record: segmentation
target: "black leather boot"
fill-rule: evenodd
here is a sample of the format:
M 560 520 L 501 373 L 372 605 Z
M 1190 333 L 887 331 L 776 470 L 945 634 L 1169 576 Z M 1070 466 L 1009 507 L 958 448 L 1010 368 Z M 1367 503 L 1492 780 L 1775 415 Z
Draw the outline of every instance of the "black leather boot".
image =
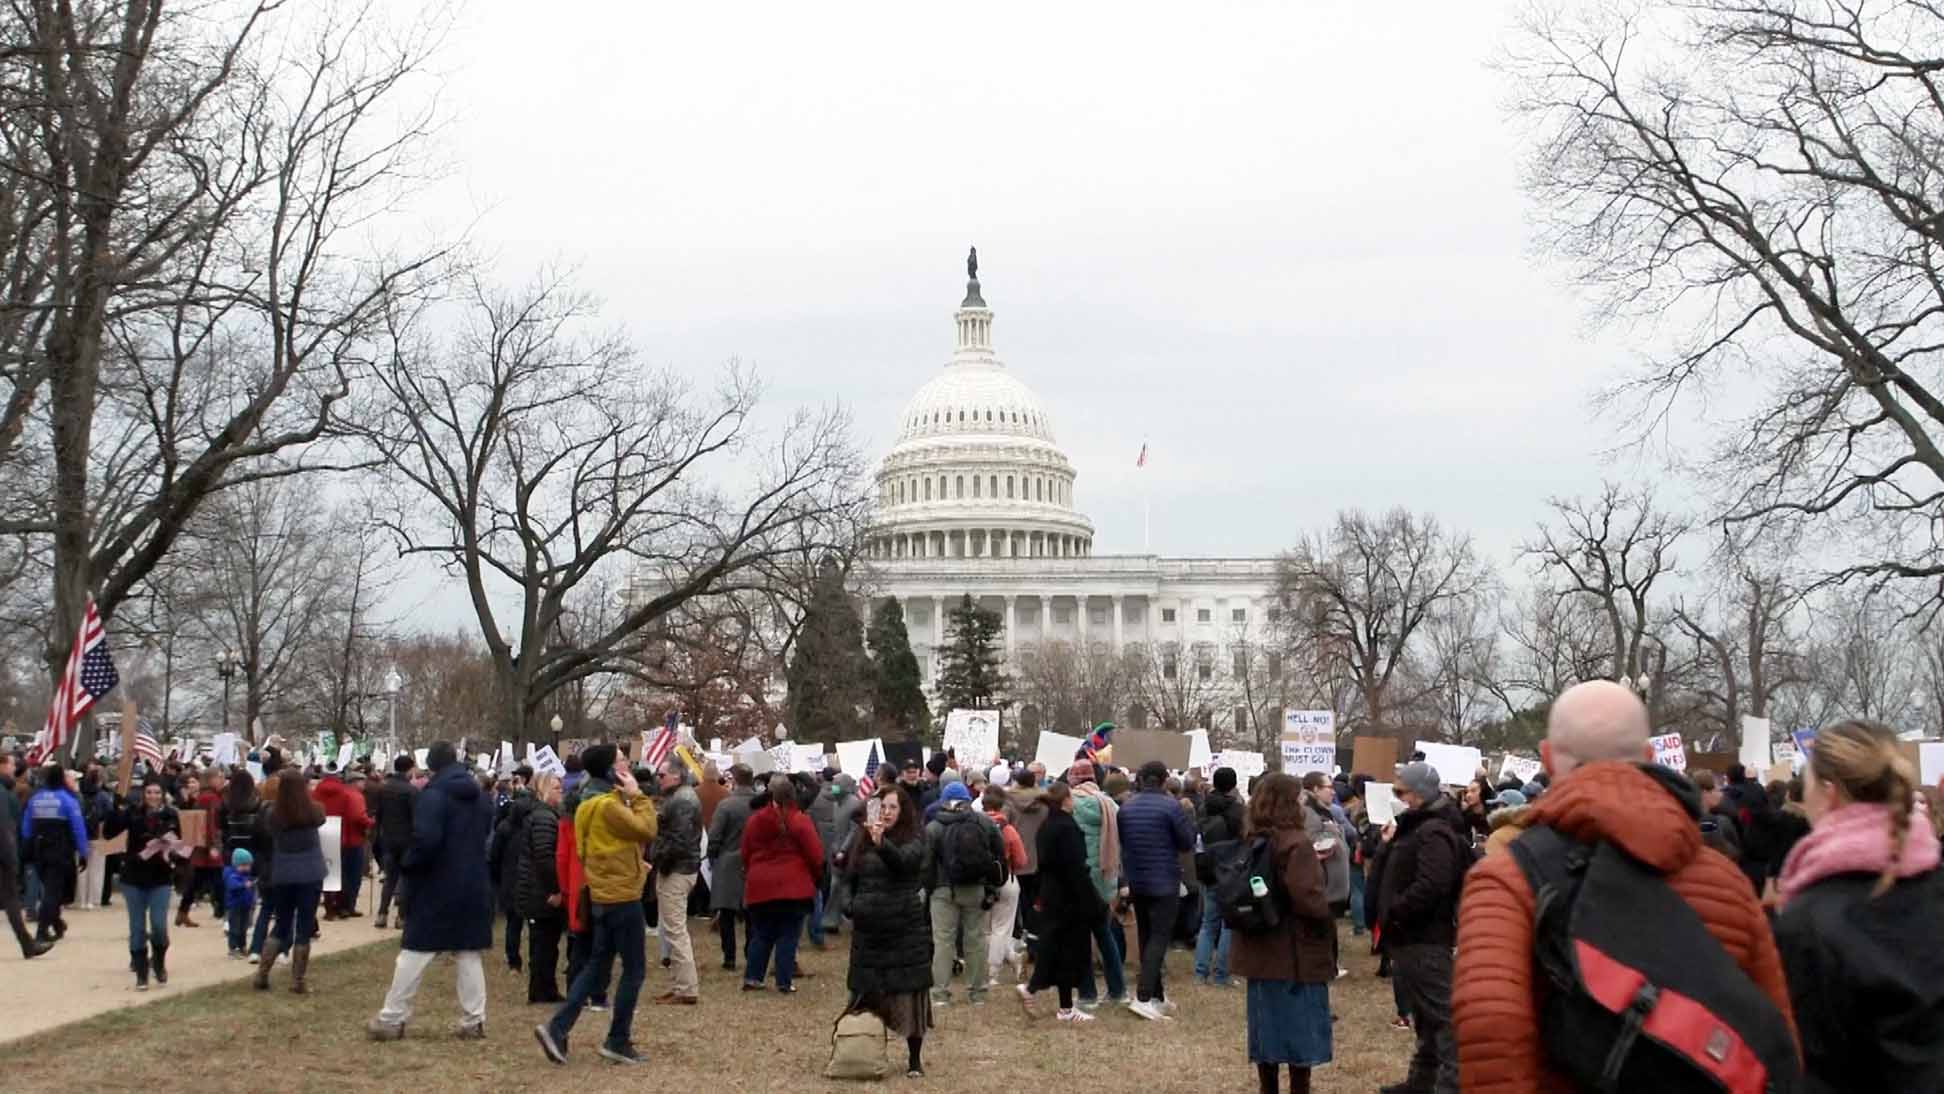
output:
M 165 987 L 167 983 L 167 973 L 165 963 L 165 956 L 169 946 L 165 943 L 151 943 L 151 967 L 156 983 Z
M 144 991 L 148 990 L 149 968 L 149 959 L 146 950 L 131 950 L 131 967 L 135 975 L 135 991 Z

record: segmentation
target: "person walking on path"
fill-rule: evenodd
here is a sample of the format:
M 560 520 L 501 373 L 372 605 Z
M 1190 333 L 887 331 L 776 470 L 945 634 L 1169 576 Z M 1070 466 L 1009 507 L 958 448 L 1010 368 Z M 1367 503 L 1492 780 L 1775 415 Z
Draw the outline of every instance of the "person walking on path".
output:
M 996 891 L 987 919 L 987 963 L 989 971 L 1008 965 L 1012 966 L 1016 982 L 1024 980 L 1023 968 L 1024 950 L 1015 950 L 1013 928 L 1016 920 L 1021 891 L 1017 872 L 1025 866 L 1029 858 L 1021 834 L 1015 827 L 1010 815 L 1013 809 L 1003 786 L 995 783 L 986 786 L 981 802 L 985 816 L 998 827 L 1005 850 L 1006 880 Z M 1040 818 L 1045 815 L 1041 805 Z
M 57 762 L 43 766 L 39 788 L 27 799 L 20 824 L 20 845 L 25 859 L 33 865 L 41 888 L 36 930 L 38 941 L 58 940 L 66 935 L 67 925 L 61 910 L 70 897 L 78 872 L 78 862 L 87 858 L 89 849 L 88 827 L 70 774 Z
M 618 762 L 614 745 L 602 744 L 589 747 L 581 756 L 587 780 L 574 820 L 577 851 L 583 864 L 592 907 L 591 956 L 572 981 L 565 1000 L 546 1023 L 536 1026 L 533 1032 L 547 1058 L 558 1065 L 566 1062 L 569 1036 L 584 1006 L 608 981 L 615 958 L 620 957 L 621 977 L 615 992 L 607 1036 L 598 1051 L 602 1058 L 628 1066 L 643 1063 L 631 1040 L 633 1014 L 645 976 L 645 911 L 641 900 L 648 879 L 645 853 L 658 831 L 654 803 L 644 795 L 626 764 Z
M 402 930 L 404 917 L 403 908 L 409 883 L 404 876 L 402 860 L 411 843 L 415 802 L 419 792 L 411 780 L 415 757 L 404 753 L 394 760 L 392 772 L 386 776 L 376 793 L 377 806 L 373 812 L 379 860 L 383 875 L 376 912 L 375 927 L 385 929 L 395 897 L 400 910 L 393 925 Z
M 671 989 L 653 998 L 656 1005 L 693 1005 L 699 1001 L 699 977 L 688 922 L 689 896 L 698 880 L 703 834 L 700 797 L 689 784 L 689 771 L 677 758 L 665 760 L 657 776 L 662 794 L 658 809 L 658 829 L 650 850 L 658 912 L 657 932 L 668 951 Z
M 545 772 L 535 777 L 532 790 L 533 802 L 523 830 L 517 834 L 511 851 L 516 857 L 512 868 L 516 871 L 515 894 L 519 912 L 526 920 L 528 945 L 527 966 L 529 1004 L 556 1004 L 565 1000 L 559 989 L 560 942 L 566 922 L 564 901 L 556 866 L 561 814 L 561 783 L 559 777 Z
M 189 848 L 181 843 L 180 815 L 169 805 L 160 779 L 152 777 L 144 781 L 138 801 L 125 800 L 105 818 L 102 830 L 107 840 L 127 832 L 120 885 L 128 916 L 131 968 L 135 976 L 135 991 L 146 991 L 151 973 L 159 985 L 167 984 L 168 914 L 176 862 L 188 856 Z
M 1902 753 L 1895 732 L 1883 725 L 1853 721 L 1818 730 L 1803 777 L 1803 805 L 1812 821 L 1811 831 L 1788 853 L 1776 884 L 1782 908 L 1775 930 L 1797 1020 L 1806 1070 L 1814 1090 L 1937 1091 L 1944 1085 L 1944 949 L 1938 945 L 1939 924 L 1944 924 L 1944 882 L 1938 838 L 1917 798 L 1917 772 Z
M 1166 956 L 1178 917 L 1182 883 L 1181 855 L 1194 849 L 1195 833 L 1179 803 L 1165 791 L 1169 770 L 1158 760 L 1143 765 L 1139 772 L 1139 791 L 1119 811 L 1118 823 L 1127 887 L 1133 895 L 1141 966 L 1136 1000 L 1128 1009 L 1149 1021 L 1173 1016 L 1174 1008 L 1166 998 L 1163 977 Z
M 789 777 L 775 774 L 768 783 L 770 802 L 750 816 L 741 839 L 741 856 L 746 874 L 744 898 L 749 920 L 749 943 L 743 991 L 760 990 L 773 953 L 777 992 L 793 994 L 798 944 L 805 916 L 811 912 L 825 855 L 813 823 L 799 805 L 795 789 Z
M 751 802 L 754 797 L 754 774 L 748 766 L 738 763 L 730 768 L 732 788 L 727 798 L 719 803 L 707 832 L 707 855 L 711 863 L 710 896 L 722 949 L 722 968 L 731 971 L 737 968 L 736 923 L 744 907 L 744 863 L 741 850 L 743 832 L 751 814 Z
M 265 820 L 275 847 L 275 867 L 268 886 L 265 902 L 273 924 L 253 979 L 256 990 L 268 990 L 270 974 L 280 952 L 289 952 L 291 962 L 291 992 L 305 994 L 310 945 L 316 931 L 316 912 L 327 870 L 320 842 L 320 831 L 326 812 L 307 790 L 307 780 L 287 774 L 280 780 Z
M 1312 1068 L 1328 1063 L 1333 1057 L 1332 1024 L 1328 985 L 1337 975 L 1334 916 L 1326 892 L 1325 870 L 1308 833 L 1303 786 L 1286 774 L 1271 774 L 1258 783 L 1248 805 L 1247 837 L 1268 839 L 1273 872 L 1265 881 L 1281 889 L 1283 918 L 1274 930 L 1235 933 L 1230 956 L 1233 972 L 1247 980 L 1246 1017 L 1248 1056 L 1257 1071 L 1260 1094 L 1278 1094 L 1279 1068 L 1288 1067 L 1290 1094 L 1310 1094 Z
M 52 944 L 35 939 L 26 926 L 21 900 L 22 861 L 19 834 L 23 819 L 21 801 L 17 794 L 15 759 L 11 753 L 0 753 L 0 909 L 4 909 L 10 926 L 22 951 L 23 959 L 31 959 L 47 952 Z
M 461 1021 L 456 1033 L 462 1038 L 485 1038 L 486 991 L 482 955 L 492 942 L 493 897 L 486 865 L 486 853 L 493 822 L 493 803 L 458 758 L 452 743 L 440 739 L 427 748 L 427 765 L 433 774 L 415 800 L 411 838 L 398 861 L 410 879 L 401 949 L 383 1006 L 367 1026 L 367 1035 L 378 1041 L 400 1040 L 413 1012 L 413 1001 L 426 971 L 439 953 L 455 954 Z
M 841 857 L 850 880 L 852 936 L 847 982 L 851 1012 L 872 1012 L 884 1023 L 888 1032 L 905 1040 L 908 1051 L 907 1078 L 922 1078 L 922 1044 L 933 1023 L 929 992 L 932 983 L 931 942 L 922 886 L 926 849 L 918 805 L 901 784 L 887 782 L 873 796 L 874 809 L 867 805 L 865 823 L 854 830 Z
M 1036 836 L 1039 873 L 1037 921 L 1039 937 L 1031 981 L 1015 988 L 1029 1017 L 1033 1015 L 1034 996 L 1049 987 L 1057 989 L 1059 1008 L 1055 1018 L 1066 1023 L 1092 1023 L 1095 1016 L 1076 1006 L 1076 995 L 1089 980 L 1093 937 L 1107 912 L 1106 903 L 1094 883 L 1088 861 L 1085 838 L 1073 816 L 1076 800 L 1068 784 L 1055 782 L 1040 794 L 1045 808 Z

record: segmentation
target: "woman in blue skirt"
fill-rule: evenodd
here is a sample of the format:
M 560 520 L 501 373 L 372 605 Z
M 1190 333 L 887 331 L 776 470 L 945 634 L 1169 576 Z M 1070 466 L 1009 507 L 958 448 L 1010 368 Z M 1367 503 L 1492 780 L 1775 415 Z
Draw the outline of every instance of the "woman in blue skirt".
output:
M 1256 1065 L 1261 1094 L 1278 1094 L 1278 1068 L 1288 1066 L 1290 1094 L 1309 1094 L 1312 1068 L 1332 1060 L 1332 1030 L 1328 990 L 1336 970 L 1333 942 L 1334 925 L 1325 893 L 1325 875 L 1306 829 L 1301 784 L 1289 775 L 1276 774 L 1260 779 L 1247 805 L 1248 837 L 1266 837 L 1270 842 L 1273 877 L 1264 877 L 1265 885 L 1281 889 L 1282 922 L 1276 929 L 1259 932 L 1235 931 L 1230 960 L 1232 973 L 1247 979 L 1246 1017 L 1249 1059 Z

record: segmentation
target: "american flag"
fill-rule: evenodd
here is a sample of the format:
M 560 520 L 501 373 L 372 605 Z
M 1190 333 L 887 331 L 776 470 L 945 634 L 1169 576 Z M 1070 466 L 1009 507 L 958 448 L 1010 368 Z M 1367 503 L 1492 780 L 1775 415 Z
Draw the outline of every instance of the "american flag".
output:
M 1145 466 L 1148 445 L 1144 442 L 1138 455 L 1136 464 L 1137 468 L 1141 468 Z
M 669 712 L 662 727 L 644 748 L 643 759 L 644 765 L 657 770 L 672 753 L 679 742 L 678 737 L 679 713 Z
M 160 771 L 163 766 L 163 753 L 152 724 L 147 718 L 140 718 L 137 723 L 137 731 L 134 739 L 133 752 L 136 758 L 146 761 L 153 770 Z
M 97 701 L 118 683 L 118 675 L 106 642 L 105 630 L 94 601 L 90 597 L 64 673 L 53 695 L 46 723 L 27 758 L 30 765 L 43 762 L 67 745 L 75 725 Z
M 871 746 L 861 777 L 858 781 L 857 788 L 860 796 L 867 798 L 874 794 L 876 787 L 874 776 L 880 765 L 880 754 L 875 740 Z

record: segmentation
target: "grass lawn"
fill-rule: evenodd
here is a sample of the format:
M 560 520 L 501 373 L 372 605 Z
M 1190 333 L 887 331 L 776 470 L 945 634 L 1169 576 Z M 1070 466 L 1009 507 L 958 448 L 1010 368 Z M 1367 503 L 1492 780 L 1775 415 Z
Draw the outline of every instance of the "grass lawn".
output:
M 668 986 L 650 943 L 650 969 L 633 1035 L 651 1062 L 643 1068 L 621 1069 L 594 1056 L 608 1016 L 588 1011 L 575 1031 L 568 1066 L 557 1068 L 545 1061 L 529 1031 L 548 1011 L 524 1005 L 524 978 L 510 973 L 488 952 L 488 1041 L 457 1041 L 453 966 L 439 961 L 428 974 L 405 1042 L 370 1044 L 363 1033 L 390 980 L 396 944 L 376 944 L 312 960 L 309 996 L 289 994 L 287 965 L 279 964 L 270 994 L 254 992 L 246 981 L 208 988 L 50 1030 L 10 1055 L 5 1088 L 11 1094 L 46 1091 L 193 1091 L 202 1094 L 320 1091 L 430 1092 L 531 1089 L 535 1083 L 599 1084 L 668 1091 L 812 1090 L 849 1087 L 821 1079 L 831 1024 L 844 1001 L 845 938 L 834 939 L 828 953 L 805 949 L 801 963 L 812 973 L 795 996 L 739 992 L 737 974 L 721 971 L 714 937 L 699 920 L 694 925 L 704 968 L 701 1006 L 656 1008 L 647 1001 Z M 1193 986 L 1190 955 L 1177 949 L 1170 958 L 1170 988 L 1182 1011 L 1176 1021 L 1155 1024 L 1103 1008 L 1095 1024 L 1076 1029 L 1053 1021 L 1050 992 L 1037 1022 L 1024 1019 L 1005 972 L 986 1006 L 944 1008 L 926 1047 L 926 1084 L 962 1089 L 1096 1091 L 1254 1091 L 1255 1079 L 1245 1057 L 1243 992 Z M 1402 1080 L 1411 1035 L 1390 1030 L 1390 984 L 1373 976 L 1375 964 L 1345 930 L 1345 956 L 1352 975 L 1335 985 L 1336 1062 L 1316 1074 L 1316 1091 L 1369 1093 L 1377 1084 Z M 900 1044 L 891 1083 L 905 1085 Z

